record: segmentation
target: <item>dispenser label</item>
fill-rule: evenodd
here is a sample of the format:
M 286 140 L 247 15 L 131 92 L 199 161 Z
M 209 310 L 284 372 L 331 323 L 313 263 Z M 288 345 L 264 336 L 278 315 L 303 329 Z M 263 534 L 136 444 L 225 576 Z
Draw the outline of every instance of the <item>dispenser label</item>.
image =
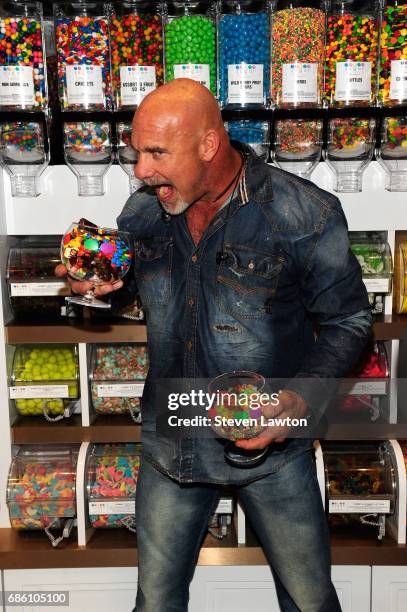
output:
M 342 499 L 344 500 L 336 499 L 329 499 L 329 513 L 337 513 L 390 513 L 390 500 L 376 499 Z
M 399 100 L 405 100 L 407 97 L 407 60 L 391 60 L 391 71 L 390 90 L 389 95 L 390 99 Z
M 9 389 L 11 399 L 32 399 L 39 398 L 43 399 L 54 398 L 68 398 L 69 396 L 68 385 L 23 385 L 21 386 L 11 386 Z
M 6 106 L 11 105 L 23 106 L 34 105 L 35 102 L 34 89 L 33 68 L 29 66 L 0 66 L 0 105 Z
M 121 383 L 117 384 L 97 384 L 97 398 L 117 397 L 132 398 L 142 397 L 144 387 L 144 383 Z
M 343 62 L 337 62 L 336 67 L 336 74 L 335 97 L 336 101 L 343 101 L 364 100 L 369 101 L 371 96 L 371 62 L 364 62 L 347 61 Z
M 111 501 L 90 501 L 88 505 L 90 515 L 98 515 L 102 514 L 107 515 L 120 514 L 131 515 L 135 515 L 135 500 Z
M 144 97 L 156 88 L 156 73 L 155 66 L 120 66 L 121 98 L 121 106 L 134 106 L 140 104 Z
M 210 68 L 208 64 L 174 64 L 174 78 L 189 78 L 193 80 L 198 82 L 209 89 L 210 89 Z
M 365 285 L 366 289 L 368 293 L 386 293 L 390 292 L 390 281 L 388 277 L 379 277 L 375 278 L 362 278 Z
M 66 67 L 67 99 L 69 104 L 77 104 L 85 106 L 96 104 L 104 104 L 104 99 L 102 77 L 102 67 L 94 65 L 84 65 L 75 64 Z
M 262 104 L 264 100 L 263 83 L 263 64 L 251 64 L 243 63 L 228 65 L 228 103 L 258 103 Z
M 47 282 L 19 283 L 10 283 L 10 293 L 12 297 L 21 297 L 28 296 L 32 297 L 39 296 L 69 296 L 71 293 L 69 285 L 63 281 L 58 281 L 54 282 Z
M 358 381 L 342 382 L 339 388 L 342 395 L 366 395 L 381 396 L 387 394 L 387 386 L 388 388 L 387 380 L 371 380 L 365 379 Z
M 282 75 L 282 98 L 284 103 L 300 103 L 309 102 L 316 103 L 318 99 L 317 76 L 318 63 L 301 63 L 297 62 L 289 64 L 283 64 Z

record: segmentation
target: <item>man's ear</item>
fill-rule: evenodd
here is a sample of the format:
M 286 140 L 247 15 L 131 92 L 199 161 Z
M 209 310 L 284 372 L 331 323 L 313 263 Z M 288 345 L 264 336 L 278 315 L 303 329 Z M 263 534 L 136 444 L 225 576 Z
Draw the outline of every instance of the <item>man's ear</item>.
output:
M 218 133 L 215 129 L 209 129 L 202 137 L 199 146 L 199 154 L 202 161 L 211 162 L 218 150 L 220 145 L 220 137 Z

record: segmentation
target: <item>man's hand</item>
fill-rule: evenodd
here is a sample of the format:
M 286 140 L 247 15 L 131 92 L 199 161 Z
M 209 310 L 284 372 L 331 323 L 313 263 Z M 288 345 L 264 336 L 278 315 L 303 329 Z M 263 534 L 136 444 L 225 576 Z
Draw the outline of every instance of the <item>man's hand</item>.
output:
M 285 418 L 298 419 L 303 417 L 307 412 L 307 406 L 303 398 L 298 394 L 293 391 L 287 390 L 283 390 L 278 394 L 279 404 L 276 406 L 269 405 L 260 407 L 265 419 L 276 418 L 282 419 Z M 290 430 L 289 426 L 275 426 L 277 427 L 268 426 L 262 433 L 251 439 L 235 441 L 235 445 L 246 450 L 262 449 L 274 442 L 279 443 L 284 441 Z
M 84 295 L 90 290 L 92 290 L 95 297 L 101 297 L 119 289 L 123 286 L 123 280 L 117 280 L 111 283 L 96 284 L 91 281 L 77 281 L 67 276 L 67 269 L 63 264 L 59 264 L 54 271 L 56 276 L 60 278 L 68 277 L 66 278 L 71 288 L 72 293 Z

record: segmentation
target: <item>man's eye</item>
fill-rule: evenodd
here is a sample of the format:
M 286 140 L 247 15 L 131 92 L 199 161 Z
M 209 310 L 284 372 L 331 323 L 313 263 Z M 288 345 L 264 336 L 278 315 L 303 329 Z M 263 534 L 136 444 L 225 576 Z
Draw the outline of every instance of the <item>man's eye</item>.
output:
M 152 153 L 152 156 L 154 160 L 158 160 L 162 157 L 163 153 L 164 152 L 156 151 Z

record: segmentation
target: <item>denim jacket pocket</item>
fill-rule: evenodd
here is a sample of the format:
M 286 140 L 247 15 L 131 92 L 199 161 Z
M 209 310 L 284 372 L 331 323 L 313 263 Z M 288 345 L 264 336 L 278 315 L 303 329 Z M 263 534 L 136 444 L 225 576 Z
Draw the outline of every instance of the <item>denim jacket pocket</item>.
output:
M 173 243 L 172 238 L 167 237 L 152 237 L 135 241 L 134 253 L 135 253 L 134 261 L 136 278 L 141 300 L 143 306 L 158 305 L 162 305 L 167 304 L 171 294 L 171 283 L 172 265 Z
M 266 254 L 245 246 L 227 243 L 224 247 L 224 255 L 218 268 L 216 280 L 216 297 L 219 308 L 223 311 L 237 318 L 258 318 L 271 313 L 272 302 L 276 291 L 279 275 L 282 269 L 284 259 L 281 255 Z

